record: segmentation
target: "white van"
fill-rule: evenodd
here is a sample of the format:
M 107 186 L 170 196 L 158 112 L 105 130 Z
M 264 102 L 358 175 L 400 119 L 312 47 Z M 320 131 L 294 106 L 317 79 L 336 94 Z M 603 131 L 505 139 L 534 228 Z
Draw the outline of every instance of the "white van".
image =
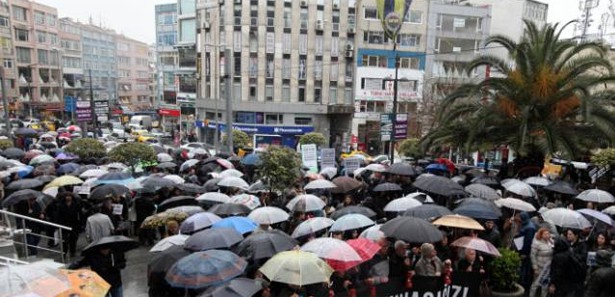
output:
M 151 116 L 143 115 L 134 115 L 136 116 L 132 116 L 129 123 L 129 127 L 133 129 L 141 130 L 145 130 L 153 128 L 152 127 L 152 120 Z

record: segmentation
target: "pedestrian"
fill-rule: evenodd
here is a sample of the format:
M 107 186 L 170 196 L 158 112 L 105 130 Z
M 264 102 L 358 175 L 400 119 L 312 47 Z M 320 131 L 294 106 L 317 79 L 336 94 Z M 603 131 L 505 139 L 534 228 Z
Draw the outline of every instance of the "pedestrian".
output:
M 415 278 L 419 278 L 420 280 L 413 281 L 415 289 L 418 291 L 438 291 L 442 286 L 442 282 L 441 278 L 443 270 L 443 263 L 437 256 L 436 251 L 433 245 L 429 243 L 423 243 L 420 248 L 421 257 L 417 262 L 415 266 Z
M 596 252 L 600 250 L 611 250 L 610 241 L 608 234 L 605 232 L 598 232 L 596 236 L 591 250 Z
M 389 259 L 389 279 L 392 284 L 401 287 L 405 284 L 406 280 L 409 276 L 408 274 L 412 268 L 412 262 L 409 256 L 408 244 L 402 240 L 397 240 L 394 244 L 393 250 L 390 252 Z
M 70 251 L 70 256 L 74 258 L 76 251 L 76 246 L 81 226 L 81 217 L 82 217 L 80 204 L 74 194 L 70 192 L 65 192 L 61 198 L 58 205 L 56 222 L 61 225 L 66 226 L 71 228 L 71 231 L 62 229 L 63 243 L 63 250 L 66 257 Z
M 523 243 L 522 248 L 518 249 L 522 262 L 520 277 L 520 283 L 528 293 L 530 290 L 530 288 L 533 281 L 533 276 L 532 265 L 530 257 L 532 242 L 534 238 L 536 231 L 536 227 L 530 219 L 530 215 L 526 212 L 521 212 L 520 217 L 521 223 L 519 231 L 516 238 L 523 237 Z
M 88 267 L 95 272 L 108 283 L 112 286 L 111 287 L 107 296 L 110 297 L 123 297 L 123 292 L 121 270 L 126 267 L 126 261 L 123 253 L 112 249 L 108 247 L 103 247 L 85 253 L 84 257 L 79 261 L 69 265 L 68 269 L 77 269 L 85 267 Z
M 464 251 L 464 256 L 457 264 L 456 272 L 460 278 L 462 282 L 465 281 L 468 283 L 469 290 L 468 291 L 468 296 L 478 296 L 480 291 L 480 287 L 482 281 L 486 279 L 486 272 L 484 264 L 483 256 L 477 256 L 475 249 L 466 248 Z M 469 282 L 470 279 L 480 279 L 481 282 Z M 468 276 L 470 277 L 463 277 Z
M 550 266 L 553 255 L 553 241 L 549 229 L 542 227 L 536 233 L 535 238 L 532 244 L 530 256 L 534 275 L 534 280 L 530 289 L 530 297 L 538 296 L 547 297 L 547 289 L 541 286 L 541 275 L 543 275 L 543 270 Z M 540 294 L 537 292 L 540 288 Z
M 496 247 L 501 247 L 502 242 L 501 235 L 497 228 L 494 221 L 492 220 L 487 220 L 484 225 L 485 229 L 484 231 L 479 234 L 479 238 L 483 239 L 489 242 L 495 246 Z
M 599 250 L 596 254 L 596 263 L 597 269 L 592 272 L 590 276 L 585 297 L 600 297 L 615 296 L 615 269 L 612 265 L 613 252 L 609 250 Z
M 584 274 L 578 266 L 581 263 L 575 263 L 574 259 L 573 252 L 568 241 L 562 238 L 559 238 L 555 240 L 553 251 L 553 257 L 551 262 L 550 275 L 550 280 L 548 290 L 550 296 L 557 297 L 578 297 L 583 296 L 582 291 L 584 278 Z M 579 295 L 579 289 L 581 289 L 581 293 Z
M 25 220 L 25 226 L 23 226 L 24 220 L 17 220 L 17 227 L 21 229 L 25 229 L 26 228 L 30 230 L 30 232 L 26 233 L 26 237 L 27 251 L 29 256 L 37 256 L 38 252 L 38 245 L 40 241 L 40 235 L 43 230 L 43 226 L 35 221 L 29 220 Z M 18 203 L 14 206 L 15 213 L 32 218 L 33 219 L 41 220 L 45 218 L 40 205 L 36 202 L 36 198 L 32 198 Z
M 113 224 L 111 220 L 107 215 L 100 212 L 100 208 L 96 206 L 95 213 L 87 218 L 86 227 L 86 239 L 89 244 L 96 241 L 103 237 L 109 236 L 113 234 L 114 230 Z

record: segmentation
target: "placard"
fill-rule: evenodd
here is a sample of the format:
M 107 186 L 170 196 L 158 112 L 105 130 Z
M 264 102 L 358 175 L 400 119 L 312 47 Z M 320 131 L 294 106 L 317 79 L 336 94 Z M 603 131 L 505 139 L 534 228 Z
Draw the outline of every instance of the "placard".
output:
M 344 164 L 346 175 L 348 176 L 356 170 L 360 168 L 360 166 L 361 160 L 357 158 L 347 158 L 346 160 L 345 158 Z
M 331 167 L 335 168 L 336 167 L 335 156 L 335 149 L 333 148 L 325 148 L 321 149 L 321 170 L 325 168 Z
M 381 114 L 380 117 L 380 129 L 381 141 L 390 141 L 393 131 L 393 123 L 392 114 Z
M 80 195 L 89 195 L 91 190 L 91 187 L 89 186 L 74 186 L 73 189 L 73 193 Z
M 123 204 L 112 204 L 113 208 L 112 213 L 114 215 L 122 215 L 123 209 Z
M 301 145 L 301 152 L 303 164 L 304 166 L 309 168 L 309 172 L 313 173 L 317 173 L 318 171 L 317 148 L 315 144 L 308 144 L 304 145 Z

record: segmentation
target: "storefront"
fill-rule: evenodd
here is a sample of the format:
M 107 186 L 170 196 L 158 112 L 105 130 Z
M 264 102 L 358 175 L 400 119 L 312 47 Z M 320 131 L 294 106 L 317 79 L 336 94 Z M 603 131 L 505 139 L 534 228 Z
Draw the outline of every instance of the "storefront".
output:
M 234 124 L 232 128 L 244 132 L 251 136 L 256 134 L 273 135 L 279 135 L 282 139 L 280 144 L 295 149 L 296 147 L 300 136 L 310 132 L 314 132 L 314 126 L 279 126 L 257 125 Z M 201 135 L 206 143 L 210 145 L 214 145 L 214 139 L 216 128 L 216 122 L 206 122 L 198 121 L 194 124 L 200 131 Z M 221 136 L 226 132 L 226 124 L 220 123 L 218 126 Z
M 170 132 L 177 127 L 180 118 L 181 112 L 179 109 L 159 108 L 158 113 L 161 117 L 160 121 L 160 127 L 166 132 Z

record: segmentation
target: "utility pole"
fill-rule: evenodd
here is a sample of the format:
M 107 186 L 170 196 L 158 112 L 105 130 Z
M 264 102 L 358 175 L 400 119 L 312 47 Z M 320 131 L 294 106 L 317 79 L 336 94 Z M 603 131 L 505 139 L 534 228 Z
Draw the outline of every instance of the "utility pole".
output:
M 231 154 L 234 153 L 233 146 L 233 137 L 232 133 L 233 129 L 233 119 L 232 102 L 233 98 L 232 93 L 232 80 L 233 76 L 232 73 L 233 69 L 232 60 L 232 48 L 225 48 L 225 78 L 226 108 L 226 112 L 227 142 L 229 151 Z
M 4 67 L 0 67 L 0 85 L 2 94 L 4 113 L 4 119 L 6 127 L 7 135 L 8 136 L 10 137 L 11 126 L 10 122 L 9 113 L 8 101 L 6 88 L 4 76 L 5 75 L 4 71 Z
M 93 123 L 93 131 L 95 136 L 96 136 L 97 126 L 97 116 L 95 110 L 94 100 L 93 87 L 92 74 L 91 69 L 88 70 L 89 74 L 89 87 L 91 112 L 91 116 Z
M 581 41 L 585 41 L 587 37 L 588 30 L 590 26 L 593 21 L 592 16 L 592 10 L 599 6 L 600 0 L 581 0 L 579 3 L 579 9 L 581 12 L 581 19 L 579 23 L 581 34 L 579 37 Z
M 396 139 L 397 110 L 398 90 L 398 74 L 400 58 L 398 53 L 396 51 L 397 42 L 394 39 L 394 44 L 393 51 L 395 54 L 395 73 L 393 89 L 394 94 L 393 95 L 392 118 L 393 129 L 391 137 L 390 146 L 390 164 L 394 164 L 395 147 Z

